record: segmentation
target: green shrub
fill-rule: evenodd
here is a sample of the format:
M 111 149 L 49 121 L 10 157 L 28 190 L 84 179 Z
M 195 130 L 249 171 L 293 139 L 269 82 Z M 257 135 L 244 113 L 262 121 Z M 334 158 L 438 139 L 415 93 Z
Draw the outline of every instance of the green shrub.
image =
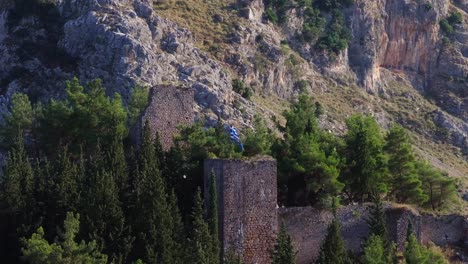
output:
M 453 25 L 460 24 L 463 22 L 463 18 L 461 13 L 456 11 L 456 12 L 451 13 L 449 17 L 447 19 L 449 24 L 453 26 Z
M 241 95 L 243 98 L 250 99 L 253 93 L 251 88 L 247 86 L 241 81 L 237 79 L 235 79 L 232 84 L 234 92 L 235 92 Z
M 324 30 L 325 24 L 325 20 L 318 9 L 310 8 L 306 8 L 304 15 L 305 20 L 303 26 L 301 39 L 302 41 L 313 42 L 315 43 L 320 36 L 321 34 Z
M 451 26 L 447 19 L 442 19 L 439 23 L 441 30 L 446 34 L 452 34 L 454 29 L 453 28 L 452 24 Z
M 346 48 L 351 37 L 349 31 L 346 27 L 344 21 L 344 16 L 340 10 L 334 10 L 332 20 L 329 25 L 327 31 L 326 35 L 322 37 L 319 41 L 318 46 L 319 49 L 328 51 L 336 54 L 337 53 Z

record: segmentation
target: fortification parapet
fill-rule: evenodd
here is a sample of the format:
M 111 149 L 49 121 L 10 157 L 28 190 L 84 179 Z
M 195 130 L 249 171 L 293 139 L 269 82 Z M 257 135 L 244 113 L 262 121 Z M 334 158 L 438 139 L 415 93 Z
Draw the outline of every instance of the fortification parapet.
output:
M 259 264 L 270 263 L 270 252 L 273 247 L 278 229 L 277 220 L 277 201 L 276 160 L 269 158 L 262 158 L 253 160 L 239 160 L 213 159 L 205 160 L 204 166 L 205 180 L 205 197 L 207 197 L 209 178 L 212 171 L 216 175 L 218 194 L 220 234 L 224 255 L 231 251 L 242 258 L 244 264 Z

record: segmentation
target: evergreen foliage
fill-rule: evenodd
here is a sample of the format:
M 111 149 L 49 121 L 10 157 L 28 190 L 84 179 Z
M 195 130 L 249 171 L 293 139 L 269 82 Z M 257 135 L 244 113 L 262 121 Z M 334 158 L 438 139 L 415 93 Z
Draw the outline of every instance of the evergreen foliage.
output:
M 383 152 L 384 141 L 379 128 L 375 120 L 369 116 L 353 116 L 346 121 L 348 132 L 345 137 L 346 145 L 345 155 L 346 159 L 345 169 L 342 180 L 347 184 L 346 192 L 351 200 L 367 201 L 372 199 L 383 193 L 386 193 L 388 187 L 385 181 L 387 173 L 386 165 L 387 159 Z
M 178 245 L 179 241 L 173 241 L 174 237 L 172 225 L 173 221 L 170 207 L 168 203 L 168 194 L 166 190 L 166 185 L 161 175 L 159 168 L 160 166 L 156 151 L 156 146 L 151 137 L 151 132 L 147 123 L 143 130 L 142 141 L 137 158 L 138 166 L 133 185 L 136 205 L 132 220 L 136 239 L 134 248 L 133 257 L 139 258 L 148 263 L 181 263 L 181 259 L 180 252 L 174 252 Z
M 399 203 L 405 203 L 409 202 L 418 203 L 424 203 L 427 199 L 427 195 L 425 195 L 421 187 L 422 183 L 417 174 L 416 173 L 414 155 L 411 148 L 411 144 L 405 130 L 400 126 L 393 126 L 390 130 L 386 137 L 386 143 L 384 149 L 388 156 L 389 180 L 388 184 L 389 188 L 388 195 Z
M 274 248 L 272 254 L 272 264 L 294 264 L 296 263 L 295 254 L 292 243 L 292 239 L 291 238 L 287 233 L 285 225 L 283 223 L 280 228 Z
M 382 202 L 379 198 L 374 204 L 370 206 L 370 216 L 368 220 L 367 221 L 371 235 L 375 235 L 385 239 L 387 238 L 386 219 L 385 210 Z
M 409 264 L 446 264 L 449 262 L 441 254 L 428 248 L 424 246 L 419 244 L 414 234 L 411 233 L 409 236 L 406 244 L 406 248 L 404 254 L 406 263 Z
M 422 188 L 424 192 L 428 197 L 427 201 L 424 205 L 432 208 L 432 210 L 436 210 L 441 208 L 448 202 L 452 201 L 454 196 L 456 187 L 455 188 L 454 180 L 443 174 L 439 171 L 428 164 L 424 162 L 416 162 L 417 173 L 422 181 Z
M 368 239 L 364 248 L 363 260 L 363 264 L 391 264 L 394 263 L 390 260 L 389 260 L 384 247 L 384 242 L 383 242 L 381 237 L 377 235 L 372 234 Z
M 192 214 L 192 234 L 189 242 L 190 246 L 190 263 L 199 264 L 212 264 L 219 263 L 219 257 L 213 255 L 212 246 L 212 238 L 209 229 L 209 225 L 204 219 L 203 204 L 201 196 L 201 192 L 199 188 L 194 196 L 195 200 L 193 209 Z
M 79 214 L 67 213 L 67 216 L 64 222 L 64 230 L 60 234 L 55 243 L 50 244 L 47 240 L 44 239 L 44 231 L 42 227 L 38 228 L 37 232 L 33 234 L 31 238 L 27 239 L 24 239 L 24 245 L 22 252 L 25 260 L 33 264 L 47 264 L 58 263 L 62 264 L 71 263 L 76 263 L 103 264 L 107 263 L 107 256 L 99 252 L 94 241 L 87 243 L 84 240 L 79 243 L 75 241 L 76 236 L 79 230 Z
M 244 98 L 248 99 L 252 96 L 253 92 L 252 93 L 252 88 L 249 87 L 243 82 L 238 79 L 234 79 L 232 84 L 234 92 L 238 93 L 239 94 Z
M 344 242 L 341 236 L 341 229 L 340 224 L 335 217 L 329 225 L 327 230 L 327 234 L 324 241 L 322 243 L 320 250 L 320 254 L 316 262 L 318 264 L 343 264 L 348 263 L 348 258 L 346 250 L 344 244 Z
M 340 191 L 344 186 L 338 179 L 340 172 L 340 158 L 337 152 L 338 141 L 333 137 L 325 133 L 319 128 L 315 115 L 316 108 L 312 100 L 307 95 L 301 95 L 297 103 L 292 106 L 291 110 L 285 113 L 286 123 L 284 140 L 278 141 L 273 147 L 273 154 L 278 160 L 278 167 L 280 174 L 280 182 L 296 182 L 297 187 L 290 186 L 287 203 L 292 204 L 297 203 L 297 195 L 301 193 L 306 198 L 301 198 L 305 204 L 320 202 L 328 200 Z
M 212 239 L 211 243 L 212 249 L 211 253 L 214 259 L 217 256 L 219 260 L 221 257 L 221 247 L 219 238 L 218 208 L 218 195 L 217 190 L 216 175 L 212 170 L 210 177 L 209 194 L 209 202 L 207 210 L 207 217 L 209 228 L 210 234 Z
M 244 142 L 245 147 L 244 156 L 252 156 L 264 154 L 269 154 L 271 147 L 272 143 L 274 140 L 271 130 L 267 126 L 264 120 L 257 114 L 254 119 L 254 130 L 249 130 L 247 133 L 246 138 Z
M 4 122 L 3 126 L 0 130 L 0 142 L 3 147 L 8 148 L 12 147 L 12 140 L 20 136 L 21 138 L 24 137 L 27 132 L 32 129 L 33 121 L 35 116 L 33 110 L 31 103 L 27 95 L 20 93 L 12 94 L 11 103 L 9 106 L 9 115 L 2 113 Z
M 370 231 L 370 235 L 365 244 L 363 262 L 366 263 L 386 263 L 390 264 L 395 263 L 396 249 L 395 244 L 389 239 L 386 226 L 386 219 L 385 210 L 382 201 L 379 198 L 374 204 L 370 206 L 370 216 L 368 220 L 367 220 Z
M 321 130 L 317 118 L 324 112 L 319 103 L 304 94 L 285 112 L 286 124 L 278 127 L 283 137 L 275 138 L 263 119 L 256 117 L 253 130 L 246 133 L 244 154 L 230 139 L 228 131 L 220 121 L 216 127 L 205 129 L 203 121 L 183 129 L 169 152 L 164 152 L 158 137 L 145 125 L 140 146 L 133 146 L 127 138 L 128 127 L 147 103 L 147 89 L 135 88 L 128 107 L 124 107 L 119 96 L 107 97 L 99 81 L 91 82 L 85 88 L 75 79 L 67 83 L 67 96 L 62 100 L 53 100 L 43 105 L 32 105 L 26 95 L 15 95 L 0 130 L 9 154 L 0 179 L 0 204 L 2 212 L 10 219 L 7 232 L 10 249 L 1 260 L 8 263 L 17 263 L 21 254 L 21 237 L 27 237 L 30 244 L 24 244 L 25 259 L 33 263 L 70 263 L 74 258 L 92 263 L 94 255 L 100 262 L 104 253 L 111 263 L 220 263 L 220 247 L 217 212 L 216 182 L 212 175 L 206 213 L 197 190 L 203 183 L 203 160 L 207 158 L 239 158 L 243 155 L 272 154 L 278 159 L 279 180 L 281 203 L 291 205 L 311 204 L 335 208 L 331 203 L 336 195 L 348 195 L 349 201 L 362 200 L 373 200 L 385 197 L 393 200 L 417 203 L 440 211 L 455 195 L 455 183 L 445 175 L 426 163 L 415 160 L 407 134 L 399 127 L 393 127 L 384 139 L 372 117 L 354 116 L 348 120 L 348 132 L 343 139 Z M 336 220 L 329 226 L 327 239 L 322 246 L 322 263 L 340 263 L 346 256 L 339 234 L 339 224 Z M 393 245 L 386 240 L 383 209 L 377 201 L 370 220 L 371 232 L 381 238 L 386 256 L 393 253 Z M 71 227 L 76 223 L 67 212 L 78 212 L 82 217 L 81 230 L 68 231 L 68 245 L 75 238 L 95 241 L 65 248 L 64 233 L 57 231 L 64 221 Z M 367 242 L 369 254 L 373 256 L 380 254 L 379 240 L 375 243 Z M 240 263 L 240 257 L 223 259 L 226 263 Z M 72 249 L 84 245 L 83 252 Z
M 321 38 L 318 43 L 318 48 L 322 50 L 326 50 L 332 53 L 337 54 L 342 50 L 343 50 L 347 47 L 351 37 L 350 33 L 348 29 L 345 25 L 344 16 L 342 12 L 335 8 L 332 12 L 332 19 L 328 26 L 326 35 Z

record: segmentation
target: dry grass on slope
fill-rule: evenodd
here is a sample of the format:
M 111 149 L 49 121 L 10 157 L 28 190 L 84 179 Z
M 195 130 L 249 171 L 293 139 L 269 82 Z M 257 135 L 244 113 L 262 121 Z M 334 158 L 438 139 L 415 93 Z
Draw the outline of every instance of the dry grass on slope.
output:
M 177 23 L 181 26 L 191 31 L 196 39 L 196 45 L 201 49 L 215 56 L 216 57 L 221 54 L 226 46 L 225 41 L 226 35 L 234 30 L 234 26 L 238 24 L 240 19 L 235 8 L 236 0 L 157 0 L 154 6 L 156 13 Z

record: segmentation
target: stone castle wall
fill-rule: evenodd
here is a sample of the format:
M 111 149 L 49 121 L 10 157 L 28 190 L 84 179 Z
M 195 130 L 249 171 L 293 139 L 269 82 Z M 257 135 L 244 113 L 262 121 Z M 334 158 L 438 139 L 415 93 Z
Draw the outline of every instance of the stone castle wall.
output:
M 241 257 L 244 264 L 263 264 L 270 263 L 270 253 L 275 242 L 278 228 L 277 221 L 277 204 L 276 161 L 268 157 L 268 159 L 250 160 L 220 160 L 216 159 L 206 160 L 204 164 L 205 178 L 205 194 L 208 189 L 209 178 L 213 170 L 217 180 L 219 203 L 220 231 L 224 254 L 232 252 Z
M 331 211 L 321 210 L 311 207 L 298 207 L 294 208 L 279 208 L 279 221 L 285 224 L 288 232 L 292 236 L 294 247 L 297 252 L 297 264 L 303 264 L 312 263 L 319 255 L 321 244 L 327 233 L 327 228 L 333 217 Z M 337 211 L 337 217 L 341 224 L 341 233 L 347 249 L 353 252 L 361 252 L 363 244 L 369 233 L 368 225 L 366 220 L 369 218 L 369 210 L 367 205 L 350 205 L 341 207 Z M 387 206 L 386 211 L 388 231 L 391 239 L 397 243 L 398 249 L 403 250 L 407 235 L 408 225 L 410 221 L 413 227 L 413 231 L 420 239 L 420 215 L 412 210 L 405 208 L 395 208 Z
M 133 132 L 137 141 L 138 141 L 141 134 L 141 129 L 147 120 L 153 134 L 154 133 L 158 133 L 164 150 L 169 150 L 173 143 L 173 136 L 179 132 L 179 127 L 185 125 L 190 125 L 195 121 L 194 102 L 194 91 L 190 88 L 181 88 L 170 85 L 161 85 L 151 89 L 149 97 L 149 104 L 145 111 L 142 114 L 138 124 Z
M 422 214 L 422 228 L 421 232 L 422 236 L 422 242 L 425 243 L 432 242 L 438 246 L 457 245 L 462 245 L 468 237 L 468 226 L 464 226 L 468 223 L 468 218 L 458 215 L 449 215 L 437 216 L 426 214 Z
M 321 244 L 327 233 L 327 227 L 334 217 L 330 211 L 321 210 L 311 207 L 298 207 L 294 208 L 279 208 L 279 221 L 285 225 L 288 232 L 292 237 L 294 248 L 297 253 L 297 264 L 303 264 L 312 263 L 319 255 Z M 367 237 L 369 230 L 365 221 L 368 217 L 368 211 L 367 207 L 361 206 L 349 206 L 347 207 L 340 207 L 337 211 L 337 216 L 342 226 L 342 235 L 347 249 L 355 252 L 360 250 L 363 238 Z
M 215 172 L 218 189 L 220 226 L 220 238 L 222 242 L 224 254 L 232 252 L 241 257 L 246 264 L 264 264 L 270 263 L 270 256 L 275 240 L 279 225 L 284 224 L 289 234 L 292 238 L 298 264 L 306 264 L 313 263 L 319 255 L 321 244 L 327 233 L 327 227 L 334 217 L 330 211 L 309 207 L 277 208 L 276 187 L 276 162 L 272 159 L 244 160 L 222 160 L 213 159 L 205 161 L 204 167 L 205 177 L 205 197 L 208 198 L 209 180 L 211 172 Z M 421 215 L 415 210 L 410 207 L 401 205 L 385 204 L 388 236 L 395 243 L 399 251 L 404 251 L 409 227 L 419 240 L 426 244 L 431 241 L 440 246 L 458 246 L 464 243 L 468 246 L 468 219 L 462 216 L 453 215 L 436 217 L 431 215 Z M 347 249 L 356 253 L 362 252 L 363 244 L 369 235 L 368 220 L 370 215 L 369 204 L 341 206 L 337 211 L 337 217 L 341 224 L 341 233 Z

